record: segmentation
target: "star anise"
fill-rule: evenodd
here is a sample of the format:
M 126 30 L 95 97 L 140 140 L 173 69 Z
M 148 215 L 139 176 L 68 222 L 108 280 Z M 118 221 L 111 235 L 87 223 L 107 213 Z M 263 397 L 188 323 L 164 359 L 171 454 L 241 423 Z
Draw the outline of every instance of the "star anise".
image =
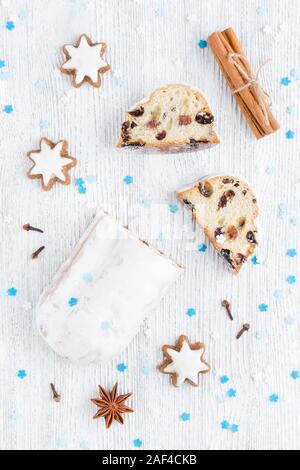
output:
M 114 420 L 119 422 L 121 424 L 125 423 L 122 414 L 125 413 L 130 413 L 134 411 L 133 409 L 125 405 L 124 403 L 133 393 L 129 393 L 122 395 L 118 395 L 117 392 L 118 387 L 118 383 L 116 383 L 110 393 L 99 385 L 99 392 L 100 398 L 92 398 L 91 401 L 100 408 L 94 416 L 93 420 L 104 416 L 106 424 L 106 428 L 110 428 Z

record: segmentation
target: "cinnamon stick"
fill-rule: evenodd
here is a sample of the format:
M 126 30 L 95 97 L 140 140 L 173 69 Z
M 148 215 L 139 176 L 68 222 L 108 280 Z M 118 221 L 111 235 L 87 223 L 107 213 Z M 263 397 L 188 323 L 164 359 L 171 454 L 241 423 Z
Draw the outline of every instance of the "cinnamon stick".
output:
M 257 139 L 259 139 L 271 134 L 278 130 L 280 126 L 273 115 L 267 100 L 259 94 L 257 87 L 252 85 L 242 76 L 238 67 L 243 69 L 246 75 L 250 78 L 254 77 L 252 70 L 233 28 L 228 28 L 221 32 L 216 32 L 209 36 L 208 42 L 226 80 L 235 97 L 238 104 L 250 127 Z M 242 55 L 245 59 L 244 61 L 241 57 L 234 56 L 234 61 L 228 59 L 232 53 Z M 249 86 L 237 92 L 238 89 L 243 87 L 248 84 Z

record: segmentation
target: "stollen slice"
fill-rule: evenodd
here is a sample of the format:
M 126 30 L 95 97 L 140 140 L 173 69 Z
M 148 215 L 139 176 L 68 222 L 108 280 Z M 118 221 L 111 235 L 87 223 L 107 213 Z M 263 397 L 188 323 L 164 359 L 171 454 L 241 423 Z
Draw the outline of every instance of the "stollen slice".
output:
M 254 252 L 257 246 L 257 228 L 254 220 L 258 217 L 259 211 L 256 198 L 248 184 L 235 177 L 229 176 L 215 176 L 202 179 L 187 189 L 178 192 L 177 196 L 180 201 L 191 209 L 195 220 L 203 229 L 206 235 L 213 244 L 216 249 L 234 271 L 238 273 L 241 269 L 247 260 Z
M 126 113 L 126 120 L 122 123 L 120 139 L 117 146 L 138 148 L 143 146 L 143 151 L 150 153 L 165 152 L 170 153 L 192 151 L 203 149 L 219 143 L 219 138 L 215 130 L 215 118 L 203 94 L 190 86 L 181 84 L 173 84 L 155 90 L 148 99 L 135 105 Z

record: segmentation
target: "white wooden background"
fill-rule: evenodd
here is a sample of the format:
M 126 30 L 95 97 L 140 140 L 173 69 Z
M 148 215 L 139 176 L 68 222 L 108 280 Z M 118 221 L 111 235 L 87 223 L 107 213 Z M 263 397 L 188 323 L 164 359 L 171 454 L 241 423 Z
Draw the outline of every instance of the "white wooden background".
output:
M 0 105 L 13 104 L 13 114 L 0 113 L 1 254 L 0 263 L 0 385 L 0 449 L 132 449 L 134 440 L 140 438 L 143 449 L 300 449 L 300 382 L 290 377 L 291 370 L 300 370 L 299 289 L 300 271 L 298 258 L 287 258 L 287 248 L 299 248 L 299 229 L 289 221 L 300 216 L 299 177 L 299 89 L 295 80 L 286 88 L 279 81 L 300 63 L 299 0 L 188 0 L 3 0 L 0 12 L 0 58 L 5 60 L 10 79 L 0 81 Z M 36 333 L 34 308 L 40 294 L 90 222 L 96 206 L 102 206 L 185 267 L 185 273 L 130 346 L 119 358 L 103 367 L 77 368 L 54 354 Z M 255 188 L 261 208 L 262 239 L 258 254 L 263 264 L 254 267 L 250 262 L 239 277 L 232 276 L 210 246 L 206 253 L 198 253 L 197 246 L 205 241 L 200 231 L 195 229 L 181 208 L 175 215 L 167 207 L 176 202 L 173 191 L 201 176 L 213 171 L 245 177 Z M 167 156 L 144 156 L 116 150 L 114 146 L 126 109 L 154 88 L 172 82 L 187 82 L 204 90 L 215 112 L 222 144 L 211 150 L 194 154 Z M 263 71 L 264 83 L 272 95 L 274 111 L 283 126 L 278 133 L 259 142 L 254 139 L 240 114 L 209 49 L 200 50 L 197 43 L 211 32 L 233 26 L 256 69 L 267 58 L 272 57 L 272 64 Z M 96 183 L 87 185 L 87 195 L 79 195 L 73 181 L 70 187 L 57 186 L 50 193 L 43 193 L 38 182 L 28 180 L 25 175 L 30 165 L 25 156 L 27 151 L 36 147 L 42 134 L 53 140 L 66 138 L 79 162 L 72 177 L 96 176 Z M 183 332 L 193 340 L 204 340 L 207 346 L 207 356 L 215 371 L 204 378 L 200 388 L 185 386 L 178 390 L 169 385 L 168 378 L 155 370 L 161 359 L 160 346 L 174 341 Z M 108 44 L 107 58 L 112 68 L 100 90 L 87 87 L 73 91 L 69 78 L 56 71 L 63 60 L 61 45 L 75 41 L 82 32 Z M 96 395 L 98 383 L 110 387 L 119 380 L 122 392 L 133 391 L 132 405 L 136 413 L 127 416 L 124 427 L 116 423 L 108 432 L 101 420 L 91 420 L 96 408 L 88 399 Z M 232 302 L 235 321 L 231 323 L 219 304 L 224 296 Z M 245 320 L 251 323 L 251 332 L 236 342 L 235 335 Z M 21 228 L 25 222 L 44 228 L 46 234 L 25 233 Z M 49 385 L 53 380 L 61 393 L 62 403 L 52 402 Z M 38 261 L 32 262 L 30 253 L 44 243 L 47 248 Z M 223 420 L 240 425 L 238 434 L 220 428 Z M 280 219 L 277 214 L 280 203 L 287 203 L 288 215 Z M 298 283 L 290 289 L 286 281 L 288 275 L 298 275 Z M 237 398 L 226 398 L 226 391 L 231 387 L 237 390 Z M 19 290 L 15 298 L 7 296 L 6 290 L 13 286 Z M 197 309 L 197 316 L 190 318 L 185 314 L 189 306 Z M 15 29 L 9 32 L 4 25 L 8 19 L 15 21 Z M 290 129 L 296 132 L 295 140 L 286 140 L 285 133 Z M 129 367 L 122 373 L 117 371 L 116 366 L 121 361 Z M 220 385 L 220 376 L 226 374 L 230 379 L 227 385 Z M 128 175 L 133 177 L 133 185 L 124 185 L 123 178 Z M 189 423 L 179 419 L 183 412 L 191 413 Z M 259 5 L 267 8 L 266 15 L 258 15 L 256 10 Z M 275 392 L 279 397 L 279 403 L 270 403 L 269 398 Z M 263 302 L 270 307 L 264 314 L 257 307 Z M 285 111 L 290 104 L 296 107 L 291 116 Z M 48 129 L 40 129 L 40 121 L 49 121 Z M 23 368 L 28 375 L 22 380 L 17 375 Z M 283 291 L 280 300 L 273 295 L 276 290 Z M 24 308 L 24 302 L 32 302 L 32 310 Z M 143 373 L 143 367 L 150 367 L 150 374 Z

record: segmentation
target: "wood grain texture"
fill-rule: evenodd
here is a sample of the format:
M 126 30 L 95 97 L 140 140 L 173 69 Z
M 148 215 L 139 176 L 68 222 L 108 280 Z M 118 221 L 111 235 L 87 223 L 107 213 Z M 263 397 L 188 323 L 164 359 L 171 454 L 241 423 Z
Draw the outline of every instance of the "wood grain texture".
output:
M 13 114 L 0 113 L 1 250 L 0 293 L 0 387 L 0 449 L 131 449 L 135 438 L 141 438 L 145 449 L 300 449 L 300 383 L 289 378 L 291 371 L 300 369 L 299 289 L 300 275 L 299 260 L 286 257 L 286 249 L 299 246 L 299 228 L 290 223 L 291 218 L 300 217 L 299 154 L 299 89 L 294 80 L 288 88 L 280 86 L 280 78 L 299 65 L 300 31 L 298 25 L 300 6 L 298 0 L 264 0 L 269 12 L 263 17 L 256 14 L 256 0 L 81 0 L 12 0 L 1 4 L 1 24 L 11 17 L 16 19 L 16 28 L 9 32 L 2 26 L 0 34 L 0 57 L 6 60 L 11 80 L 0 80 L 0 105 L 13 104 Z M 35 306 L 40 294 L 91 221 L 96 206 L 101 206 L 185 267 L 185 273 L 126 351 L 114 361 L 102 367 L 77 368 L 57 356 L 43 343 L 36 330 L 34 308 L 27 312 L 22 305 L 28 300 Z M 261 209 L 261 243 L 258 254 L 266 260 L 261 266 L 248 265 L 239 278 L 230 274 L 209 244 L 206 253 L 198 253 L 197 246 L 205 240 L 201 232 L 191 224 L 182 209 L 173 215 L 167 207 L 175 201 L 174 191 L 204 175 L 217 172 L 236 175 L 249 181 L 256 193 Z M 187 82 L 202 89 L 215 112 L 222 144 L 210 150 L 193 154 L 150 157 L 115 149 L 120 124 L 127 109 L 158 86 L 173 82 Z M 272 64 L 263 71 L 264 83 L 272 96 L 274 113 L 283 127 L 274 135 L 257 142 L 243 119 L 210 51 L 197 46 L 198 40 L 229 25 L 235 29 L 255 71 L 265 59 L 272 57 Z M 79 195 L 74 184 L 69 187 L 58 185 L 49 193 L 42 192 L 39 183 L 27 179 L 28 162 L 25 156 L 28 150 L 36 147 L 42 134 L 54 141 L 64 138 L 70 142 L 70 154 L 79 159 L 73 177 L 96 175 L 96 183 L 87 185 L 87 195 Z M 103 76 L 103 86 L 99 91 L 88 86 L 73 91 L 69 78 L 56 71 L 64 59 L 61 50 L 63 44 L 74 42 L 82 32 L 108 44 L 107 57 L 113 71 Z M 216 372 L 203 377 L 200 389 L 187 386 L 178 390 L 170 386 L 167 377 L 157 372 L 156 367 L 161 360 L 160 345 L 174 343 L 180 334 L 188 334 L 192 342 L 203 341 L 207 348 L 207 358 Z M 133 399 L 127 403 L 136 410 L 121 427 L 117 422 L 108 432 L 102 422 L 92 420 L 95 409 L 89 398 L 96 395 L 98 383 L 109 389 L 118 379 L 121 392 L 134 391 Z M 225 297 L 232 302 L 235 321 L 230 322 L 219 303 Z M 28 222 L 44 229 L 45 235 L 23 232 L 21 226 Z M 252 330 L 237 342 L 235 336 L 243 322 L 251 323 Z M 54 382 L 62 397 L 60 405 L 51 401 L 50 382 Z M 220 424 L 223 419 L 240 426 L 238 433 L 222 430 Z M 280 203 L 288 203 L 288 216 L 283 220 L 278 219 L 277 208 Z M 46 251 L 34 263 L 29 255 L 42 244 L 46 244 Z M 290 289 L 285 279 L 291 274 L 298 277 L 298 283 Z M 19 289 L 16 298 L 8 297 L 5 292 L 11 285 Z M 296 130 L 296 138 L 288 142 L 284 133 L 290 129 Z M 237 389 L 237 398 L 224 397 L 229 387 Z M 21 10 L 29 11 L 29 19 L 20 22 L 18 15 Z M 122 361 L 129 367 L 124 373 L 117 372 L 116 365 Z M 197 309 L 197 316 L 190 318 L 185 314 L 189 306 Z M 230 383 L 221 386 L 219 378 L 223 373 L 230 377 Z M 275 392 L 280 398 L 279 403 L 271 404 L 267 398 Z M 190 422 L 182 422 L 179 417 L 185 411 L 191 414 Z M 127 175 L 133 176 L 134 184 L 126 186 L 122 180 Z M 269 312 L 261 313 L 258 309 L 260 303 L 269 304 Z M 267 23 L 274 33 L 267 35 L 260 31 Z M 26 369 L 27 377 L 22 380 L 16 375 L 20 369 Z M 296 105 L 292 117 L 285 112 L 288 105 Z M 272 294 L 278 289 L 283 291 L 283 297 L 277 300 Z M 40 130 L 42 120 L 50 122 L 47 130 Z M 144 366 L 150 366 L 150 374 L 141 373 Z M 142 205 L 146 199 L 152 203 L 148 209 Z M 256 339 L 256 332 L 263 333 L 263 340 Z M 187 15 L 195 15 L 195 21 L 187 21 Z

